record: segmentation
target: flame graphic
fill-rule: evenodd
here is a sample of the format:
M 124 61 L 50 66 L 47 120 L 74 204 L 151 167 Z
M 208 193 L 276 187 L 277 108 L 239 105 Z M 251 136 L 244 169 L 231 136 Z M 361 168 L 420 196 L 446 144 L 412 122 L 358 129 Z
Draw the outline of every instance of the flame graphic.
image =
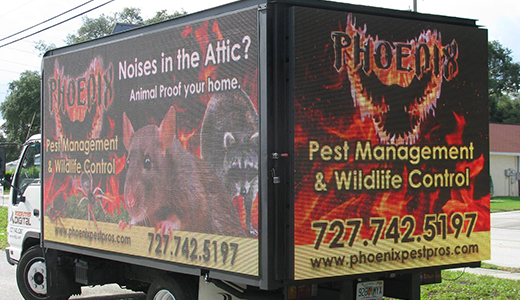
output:
M 435 116 L 435 111 L 440 94 L 443 78 L 449 81 L 457 75 L 458 71 L 456 63 L 458 56 L 457 45 L 454 40 L 449 46 L 442 46 L 441 34 L 434 30 L 427 30 L 421 33 L 417 38 L 401 43 L 390 43 L 368 34 L 366 24 L 361 28 L 356 28 L 355 20 L 352 14 L 348 14 L 347 23 L 343 37 L 354 37 L 355 42 L 351 42 L 341 48 L 341 60 L 335 63 L 338 72 L 346 72 L 351 85 L 351 93 L 355 105 L 359 110 L 362 120 L 366 119 L 371 120 L 381 142 L 393 144 L 415 144 L 421 135 L 421 125 L 429 115 Z M 442 49 L 449 53 L 452 64 L 441 67 L 440 63 L 444 60 Z M 397 124 L 393 123 L 397 115 L 407 116 L 408 122 Z M 372 48 L 377 54 L 362 55 L 361 51 L 369 52 Z M 375 88 L 375 81 L 379 81 L 379 87 Z
M 412 215 L 416 221 L 416 228 L 414 234 L 421 234 L 425 215 L 433 213 L 445 213 L 449 215 L 456 212 L 478 212 L 478 221 L 473 231 L 489 231 L 489 194 L 479 197 L 475 195 L 476 179 L 485 172 L 485 156 L 481 155 L 473 160 L 456 162 L 452 167 L 455 172 L 463 172 L 469 167 L 470 185 L 464 188 L 451 188 L 444 191 L 437 189 L 410 189 L 407 180 L 403 180 L 403 185 L 399 190 L 379 191 L 338 191 L 331 187 L 325 193 L 317 193 L 314 188 L 316 181 L 315 173 L 322 171 L 324 175 L 323 182 L 332 182 L 334 170 L 353 168 L 367 173 L 374 169 L 393 169 L 404 178 L 408 178 L 410 170 L 405 164 L 401 167 L 397 164 L 388 162 L 356 164 L 352 155 L 345 163 L 332 163 L 324 164 L 320 162 L 298 166 L 295 169 L 305 168 L 306 175 L 295 182 L 295 245 L 314 244 L 316 235 L 308 232 L 315 220 L 335 220 L 362 219 L 364 224 L 369 224 L 371 217 L 382 217 L 389 216 L 386 221 L 389 222 L 392 216 Z M 324 124 L 325 134 L 321 136 L 323 141 L 356 138 L 363 140 L 369 140 L 376 144 L 378 136 L 369 122 L 358 117 L 354 117 L 348 121 L 338 119 L 333 123 L 340 124 L 338 128 Z M 464 116 L 453 113 L 455 123 L 451 131 L 447 133 L 438 126 L 431 127 L 423 136 L 423 141 L 428 144 L 439 143 L 437 136 L 444 136 L 447 145 L 463 145 L 463 137 L 466 131 L 466 122 Z M 308 153 L 309 138 L 317 135 L 311 127 L 296 125 L 295 130 L 295 153 Z M 317 110 L 307 115 L 302 109 L 299 124 L 311 122 L 313 116 L 321 120 L 321 111 Z M 375 227 L 363 226 L 358 239 L 371 239 L 374 233 Z M 424 165 L 415 167 L 425 172 L 433 172 L 441 170 L 441 166 Z M 334 236 L 330 233 L 323 241 L 328 243 Z M 309 161 L 307 156 L 304 160 Z
M 53 220 L 57 220 L 64 216 L 66 212 L 66 205 L 68 197 L 67 193 L 72 187 L 71 181 L 69 176 L 65 176 L 62 180 L 57 180 L 54 173 L 51 173 L 45 183 L 48 183 L 43 186 L 44 204 L 44 210 L 49 217 Z

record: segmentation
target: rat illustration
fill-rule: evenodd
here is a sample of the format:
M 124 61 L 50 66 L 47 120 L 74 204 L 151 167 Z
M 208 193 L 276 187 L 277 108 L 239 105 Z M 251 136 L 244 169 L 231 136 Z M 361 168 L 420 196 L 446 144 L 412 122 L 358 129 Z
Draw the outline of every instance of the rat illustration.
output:
M 175 108 L 171 107 L 158 128 L 156 125 L 147 125 L 135 131 L 127 116 L 123 113 L 123 136 L 124 144 L 128 152 L 126 164 L 127 171 L 124 189 L 126 207 L 131 218 L 131 225 L 155 226 L 165 232 L 172 230 L 180 230 L 236 236 L 244 236 L 236 210 L 227 199 L 229 198 L 215 174 L 207 171 L 208 168 L 203 161 L 183 148 L 180 142 L 176 137 L 176 113 Z
M 217 175 L 221 180 L 229 193 L 235 196 L 242 196 L 244 204 L 246 229 L 247 235 L 254 236 L 258 234 L 252 224 L 252 207 L 258 193 L 258 169 L 259 147 L 258 114 L 249 97 L 241 89 L 232 92 L 213 95 L 207 106 L 201 129 L 201 157 L 211 165 Z

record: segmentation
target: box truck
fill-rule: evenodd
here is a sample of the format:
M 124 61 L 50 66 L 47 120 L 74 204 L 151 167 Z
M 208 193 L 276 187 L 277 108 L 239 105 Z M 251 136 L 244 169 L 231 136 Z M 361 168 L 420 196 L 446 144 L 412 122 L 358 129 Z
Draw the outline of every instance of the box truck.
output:
M 8 260 L 17 266 L 17 282 L 25 299 L 64 299 L 81 292 L 80 287 L 116 283 L 126 288 L 147 293 L 148 299 L 380 299 L 384 295 L 405 299 L 420 299 L 420 284 L 441 282 L 440 270 L 458 267 L 473 267 L 490 258 L 489 169 L 487 83 L 487 31 L 478 27 L 475 20 L 438 16 L 322 1 L 246 0 L 86 42 L 48 51 L 43 59 L 41 88 L 42 134 L 26 141 L 10 194 Z

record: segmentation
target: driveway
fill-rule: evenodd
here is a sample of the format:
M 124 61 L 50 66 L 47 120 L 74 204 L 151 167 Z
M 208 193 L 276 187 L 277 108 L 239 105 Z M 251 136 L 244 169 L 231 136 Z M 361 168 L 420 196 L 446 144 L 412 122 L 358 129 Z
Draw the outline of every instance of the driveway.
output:
M 500 266 L 520 268 L 520 211 L 514 211 L 510 212 L 498 213 L 491 214 L 491 260 L 484 262 Z

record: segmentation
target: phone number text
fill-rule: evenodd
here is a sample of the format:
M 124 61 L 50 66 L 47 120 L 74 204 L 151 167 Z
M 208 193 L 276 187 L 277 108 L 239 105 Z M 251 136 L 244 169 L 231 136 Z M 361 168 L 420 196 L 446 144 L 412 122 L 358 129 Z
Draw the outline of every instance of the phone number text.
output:
M 457 239 L 461 234 L 465 234 L 469 238 L 475 227 L 478 217 L 478 213 L 474 212 L 467 213 L 454 213 L 450 216 L 447 214 L 429 214 L 425 215 L 423 223 L 422 233 L 416 235 L 416 221 L 415 217 L 411 215 L 402 216 L 394 216 L 388 222 L 386 217 L 376 217 L 370 218 L 368 224 L 363 224 L 363 219 L 352 219 L 344 220 L 338 219 L 330 221 L 324 220 L 314 221 L 311 226 L 316 234 L 314 248 L 318 249 L 323 245 L 333 248 L 352 247 L 358 239 L 363 226 L 369 226 L 372 233 L 370 238 L 363 241 L 364 246 L 371 244 L 376 245 L 382 239 L 390 240 L 396 243 L 402 243 L 419 242 L 423 240 L 430 242 L 436 239 L 446 239 L 450 233 Z M 329 243 L 325 243 L 326 237 L 333 235 Z
M 235 262 L 238 253 L 239 247 L 238 243 L 206 239 L 202 240 L 192 237 L 186 237 L 175 235 L 171 236 L 167 234 L 154 233 L 150 232 L 148 235 L 150 243 L 149 244 L 148 252 L 157 256 L 169 256 L 173 258 L 181 258 L 193 262 L 197 261 L 207 263 L 220 263 L 233 266 Z

